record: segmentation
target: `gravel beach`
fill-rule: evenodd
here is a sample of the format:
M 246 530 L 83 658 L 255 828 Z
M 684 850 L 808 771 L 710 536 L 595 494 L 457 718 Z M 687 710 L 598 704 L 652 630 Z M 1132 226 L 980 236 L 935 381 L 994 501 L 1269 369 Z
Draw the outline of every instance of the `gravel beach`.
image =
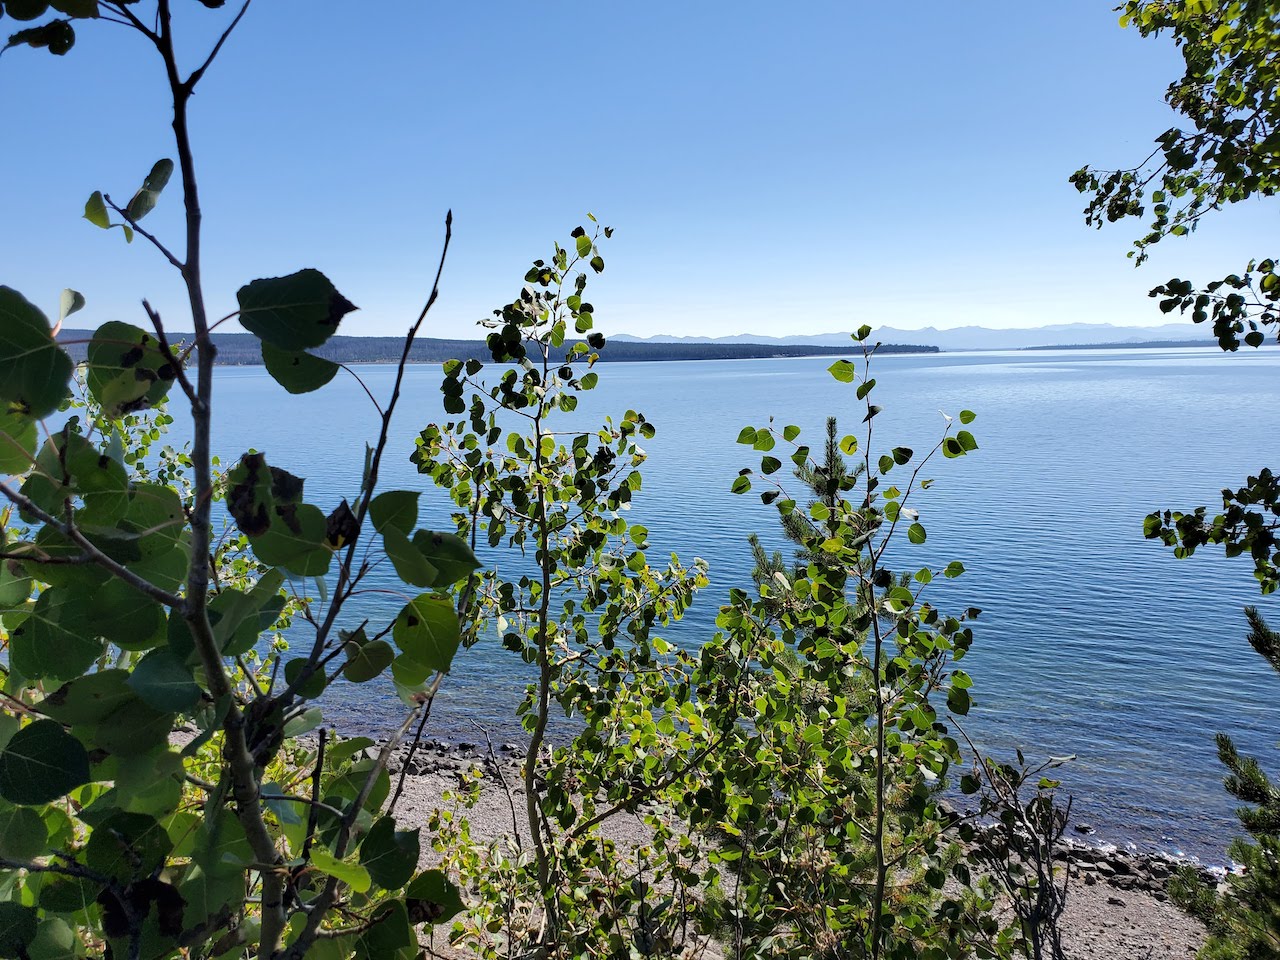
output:
M 1156 960 L 1193 958 L 1204 938 L 1204 927 L 1171 904 L 1162 888 L 1173 866 L 1166 860 L 1072 843 L 1070 850 L 1073 876 L 1064 918 L 1065 946 L 1068 960 Z M 478 804 L 466 811 L 475 839 L 490 840 L 512 835 L 513 821 L 509 800 L 480 749 L 444 747 L 432 744 L 414 756 L 397 811 L 402 823 L 426 823 L 435 809 L 459 809 L 459 803 L 445 795 L 458 789 L 462 771 L 474 766 L 487 771 Z M 635 817 L 619 816 L 609 823 L 608 834 L 621 843 L 642 841 L 647 828 Z M 509 749 L 498 760 L 515 795 L 517 815 L 521 812 L 517 760 Z M 446 931 L 439 931 L 430 947 L 436 957 L 463 960 L 469 955 L 449 948 Z M 710 945 L 693 955 L 713 960 L 721 955 Z M 423 866 L 430 864 L 436 857 L 424 843 Z M 401 752 L 391 764 L 397 773 L 401 767 Z M 518 815 L 513 829 L 522 829 Z

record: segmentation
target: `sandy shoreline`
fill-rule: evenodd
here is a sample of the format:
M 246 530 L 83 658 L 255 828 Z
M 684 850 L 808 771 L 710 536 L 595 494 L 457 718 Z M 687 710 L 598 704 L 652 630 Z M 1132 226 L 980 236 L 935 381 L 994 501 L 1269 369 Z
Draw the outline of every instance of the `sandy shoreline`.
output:
M 1159 856 L 1138 856 L 1075 842 L 1069 845 L 1072 876 L 1064 922 L 1066 955 L 1073 960 L 1143 960 L 1147 958 L 1193 958 L 1204 938 L 1204 927 L 1171 904 L 1162 888 L 1175 863 Z M 404 777 L 404 793 L 396 811 L 403 825 L 426 825 L 435 810 L 453 810 L 469 819 L 474 837 L 485 842 L 512 835 L 513 821 L 510 804 L 485 747 L 468 744 L 444 748 L 434 740 L 421 745 Z M 495 745 L 495 756 L 514 795 L 518 813 L 523 795 L 517 774 L 520 762 L 515 744 Z M 467 810 L 445 794 L 457 790 L 469 769 L 484 772 L 479 802 Z M 608 834 L 621 843 L 641 841 L 647 829 L 635 817 L 619 816 L 609 823 Z M 431 949 L 443 958 L 467 958 L 447 945 L 447 931 L 438 931 Z M 406 751 L 403 747 L 393 756 L 392 769 L 398 779 Z M 438 857 L 424 844 L 423 866 L 435 861 Z M 518 818 L 513 828 L 522 831 Z

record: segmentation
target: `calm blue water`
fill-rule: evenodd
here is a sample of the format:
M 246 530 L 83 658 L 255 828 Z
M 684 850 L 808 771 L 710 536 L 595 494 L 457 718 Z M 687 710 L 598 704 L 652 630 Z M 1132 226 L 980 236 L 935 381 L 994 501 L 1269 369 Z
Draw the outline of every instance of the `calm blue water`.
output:
M 1076 819 L 1096 826 L 1102 839 L 1192 853 L 1216 861 L 1235 826 L 1214 754 L 1213 733 L 1222 729 L 1273 768 L 1280 721 L 1280 681 L 1245 643 L 1243 605 L 1256 602 L 1280 623 L 1280 609 L 1252 589 L 1251 564 L 1210 554 L 1182 562 L 1141 535 L 1142 518 L 1151 509 L 1213 503 L 1219 488 L 1280 459 L 1274 428 L 1263 419 L 1280 398 L 1280 354 L 1266 352 L 1232 357 L 1206 350 L 1033 352 L 884 357 L 876 361 L 879 439 L 923 450 L 941 434 L 941 411 L 975 410 L 979 452 L 958 461 L 937 460 L 934 487 L 915 501 L 930 538 L 890 558 L 903 569 L 961 559 L 969 573 L 935 589 L 931 599 L 945 609 L 976 605 L 984 610 L 968 665 L 979 704 L 967 727 L 989 751 L 1079 755 L 1062 776 L 1076 797 Z M 635 407 L 659 427 L 631 517 L 651 529 L 651 559 L 673 552 L 710 561 L 712 585 L 669 638 L 692 645 L 708 635 L 729 586 L 749 584 L 751 562 L 744 538 L 753 530 L 780 546 L 771 511 L 756 499 L 727 493 L 736 471 L 759 460 L 733 441 L 744 424 L 797 423 L 817 445 L 825 416 L 836 413 L 852 429 L 861 416 L 850 389 L 826 375 L 829 359 L 600 364 L 600 387 L 579 406 L 578 424 Z M 327 509 L 358 489 L 365 440 L 374 438 L 376 415 L 354 381 L 342 377 L 317 395 L 290 398 L 259 368 L 220 369 L 216 448 L 228 462 L 251 445 L 308 480 L 307 499 Z M 500 739 L 516 729 L 510 712 L 528 675 L 517 657 L 483 643 L 460 657 L 433 716 L 436 736 L 476 740 L 467 720 L 480 720 Z M 440 415 L 437 367 L 411 368 L 382 489 L 418 486 L 419 477 L 407 458 L 419 427 Z M 392 726 L 400 711 L 393 695 L 371 683 L 328 705 L 329 717 L 375 734 Z M 377 396 L 388 395 L 393 369 L 368 365 L 359 370 Z M 403 600 L 381 593 L 367 596 L 359 613 L 393 614 Z M 448 505 L 442 494 L 426 493 L 426 520 L 444 526 Z

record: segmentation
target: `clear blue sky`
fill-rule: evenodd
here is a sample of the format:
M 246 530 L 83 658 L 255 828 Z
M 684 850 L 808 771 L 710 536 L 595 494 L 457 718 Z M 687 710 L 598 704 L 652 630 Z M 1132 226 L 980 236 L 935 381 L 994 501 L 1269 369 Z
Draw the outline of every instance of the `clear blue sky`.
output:
M 590 296 L 605 332 L 786 335 L 850 329 L 861 324 L 1028 326 L 1081 320 L 1152 324 L 1164 321 L 1144 291 L 1172 275 L 1219 276 L 1268 251 L 1275 215 L 1259 205 L 1218 215 L 1191 238 L 1163 243 L 1137 272 L 1123 255 L 1140 223 L 1094 232 L 1081 223 L 1083 200 L 1065 180 L 1079 165 L 1136 163 L 1171 119 L 1160 98 L 1181 63 L 1171 43 L 1119 29 L 1111 0 L 895 4 L 865 2 L 572 4 L 389 2 L 364 18 L 332 0 L 257 0 L 192 102 L 206 214 L 206 277 L 214 310 L 228 312 L 241 282 L 314 265 L 362 309 L 343 324 L 349 334 L 402 333 L 424 295 L 436 260 L 445 210 L 455 211 L 455 243 L 429 336 L 474 336 L 474 322 L 513 296 L 528 265 L 592 211 L 617 230 Z M 2 242 L 0 279 L 51 309 L 64 285 L 86 293 L 83 324 L 141 319 L 136 302 L 146 294 L 176 330 L 189 330 L 176 280 L 147 245 L 93 229 L 79 215 L 95 187 L 125 202 L 155 159 L 172 155 L 158 64 L 139 38 L 116 26 L 90 23 L 65 59 L 19 48 L 0 58 Z M 180 27 L 201 42 L 231 14 L 179 0 Z M 176 180 L 146 224 L 177 243 L 180 206 Z

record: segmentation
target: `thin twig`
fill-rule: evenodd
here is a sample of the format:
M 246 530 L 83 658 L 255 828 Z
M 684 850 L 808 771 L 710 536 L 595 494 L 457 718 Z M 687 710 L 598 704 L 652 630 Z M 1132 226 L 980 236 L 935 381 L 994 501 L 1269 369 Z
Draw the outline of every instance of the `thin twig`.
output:
M 106 204 L 119 214 L 128 224 L 131 229 L 152 243 L 161 254 L 180 272 L 183 268 L 183 263 L 153 234 L 139 225 L 138 221 L 112 200 L 109 194 L 104 194 L 103 198 Z
M 318 822 L 319 800 L 327 734 L 327 730 L 322 726 L 319 731 L 317 756 L 311 779 L 312 783 L 312 805 L 309 812 L 307 827 L 301 851 L 301 856 L 304 861 L 308 859 Z
M 244 4 L 228 26 L 221 35 L 203 63 L 185 80 L 184 87 L 188 93 L 192 92 L 197 84 L 210 66 L 231 34 L 244 16 L 252 0 L 245 0 Z
M 411 711 L 398 729 L 383 745 L 374 766 L 341 822 L 333 849 L 333 855 L 340 860 L 345 855 L 355 821 L 372 792 L 379 776 L 386 768 L 390 756 L 412 725 L 423 705 L 419 704 Z M 329 876 L 323 889 L 311 902 L 304 927 L 289 947 L 279 955 L 279 960 L 302 960 L 318 936 L 321 922 L 325 919 L 337 896 L 338 878 Z
M 190 401 L 194 402 L 197 397 L 195 389 L 186 375 L 183 361 L 177 356 L 168 339 L 159 314 L 152 307 L 147 300 L 143 298 L 142 305 L 151 322 L 157 337 L 161 352 L 174 371 L 175 377 Z
M 378 479 L 381 463 L 388 441 L 392 419 L 399 400 L 409 355 L 416 336 L 439 295 L 439 286 L 451 241 L 452 227 L 452 213 L 450 209 L 445 218 L 445 234 L 436 274 L 429 297 L 406 335 L 389 402 L 382 416 L 382 425 L 356 512 L 356 527 L 358 531 L 362 528 Z M 325 645 L 345 601 L 355 555 L 361 538 L 358 533 L 347 546 L 329 607 L 322 622 L 318 627 L 309 658 L 297 675 L 277 697 L 283 707 L 287 705 L 318 668 Z
M 361 377 L 346 363 L 336 362 L 338 366 L 352 376 L 362 389 L 377 411 L 380 417 L 384 415 L 383 409 L 372 392 Z
M 392 815 L 403 792 L 410 765 L 418 747 L 425 727 L 430 717 L 435 698 L 444 675 L 438 671 L 426 695 L 421 719 L 416 730 L 413 742 L 403 762 L 398 779 L 396 790 L 389 803 L 386 812 L 388 816 Z
M 514 840 L 518 849 L 523 850 L 523 845 L 519 830 L 519 823 L 512 791 L 502 770 L 502 766 L 495 753 L 489 730 L 473 719 L 471 723 L 482 735 L 485 739 L 487 747 L 487 752 L 495 772 L 508 800 L 512 820 Z

